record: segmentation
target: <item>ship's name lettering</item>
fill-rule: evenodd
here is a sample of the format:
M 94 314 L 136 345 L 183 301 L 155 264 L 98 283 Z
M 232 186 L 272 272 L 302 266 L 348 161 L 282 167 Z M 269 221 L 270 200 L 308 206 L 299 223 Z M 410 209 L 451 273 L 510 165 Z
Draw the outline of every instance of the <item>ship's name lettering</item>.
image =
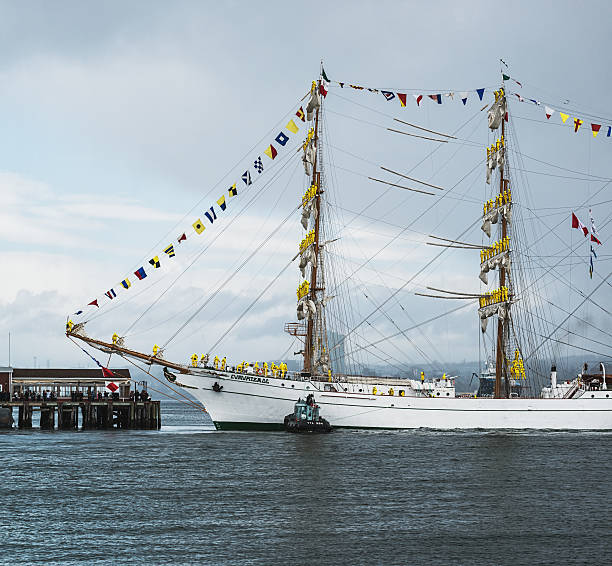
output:
M 255 376 L 231 375 L 231 379 L 240 381 L 257 382 L 255 383 L 269 384 L 269 378 Z

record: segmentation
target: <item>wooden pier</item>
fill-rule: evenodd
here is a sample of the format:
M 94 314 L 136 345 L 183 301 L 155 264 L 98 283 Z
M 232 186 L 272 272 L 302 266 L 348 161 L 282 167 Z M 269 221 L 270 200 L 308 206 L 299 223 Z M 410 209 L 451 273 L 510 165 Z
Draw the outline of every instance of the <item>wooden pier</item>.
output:
M 30 399 L 21 399 L 1 402 L 0 406 L 11 409 L 17 408 L 17 418 L 13 415 L 18 428 L 23 429 L 32 428 L 32 416 L 35 411 L 40 411 L 40 430 L 55 430 L 57 422 L 57 430 L 78 430 L 80 421 L 82 430 L 118 429 L 138 429 L 157 430 L 161 428 L 161 410 L 160 401 L 149 400 L 145 401 L 119 400 L 109 398 L 100 400 L 91 400 L 85 399 L 77 401 L 59 399 L 42 401 Z M 79 420 L 79 410 L 82 416 Z
M 32 428 L 32 417 L 35 412 L 40 412 L 40 428 L 44 430 L 64 430 L 139 429 L 157 430 L 161 428 L 161 412 L 160 401 L 152 401 L 148 393 L 146 381 L 133 381 L 128 368 L 106 370 L 113 378 L 107 377 L 101 369 L 57 369 L 0 367 L 0 406 L 9 409 L 17 426 L 22 429 Z M 138 391 L 138 385 L 143 389 Z

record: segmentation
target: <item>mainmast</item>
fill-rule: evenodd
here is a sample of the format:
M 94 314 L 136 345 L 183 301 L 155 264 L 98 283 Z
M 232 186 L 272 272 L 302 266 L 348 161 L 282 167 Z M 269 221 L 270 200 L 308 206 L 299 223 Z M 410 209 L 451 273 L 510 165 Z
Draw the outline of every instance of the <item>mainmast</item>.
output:
M 487 184 L 491 183 L 493 170 L 499 167 L 499 191 L 494 198 L 486 202 L 484 206 L 482 230 L 491 238 L 491 225 L 500 222 L 500 238 L 481 251 L 481 269 L 480 278 L 487 286 L 489 270 L 499 269 L 499 287 L 481 296 L 479 313 L 482 333 L 486 331 L 488 318 L 497 315 L 496 356 L 495 370 L 496 376 L 494 394 L 496 398 L 508 397 L 509 393 L 509 386 L 506 357 L 509 334 L 510 298 L 509 293 L 510 271 L 510 246 L 509 229 L 512 200 L 509 183 L 504 174 L 506 158 L 505 123 L 507 112 L 507 105 L 504 87 L 495 92 L 495 100 L 488 113 L 489 129 L 496 130 L 501 126 L 501 135 L 491 147 L 487 148 Z
M 506 350 L 506 328 L 505 319 L 498 315 L 497 341 L 496 352 L 496 376 L 494 394 L 495 398 L 508 397 L 507 386 L 502 392 L 502 375 L 507 378 L 505 370 Z M 507 188 L 508 181 L 504 178 L 504 163 L 500 168 L 500 176 L 499 195 L 503 200 L 504 192 Z M 507 267 L 502 263 L 499 267 L 499 288 L 503 290 L 506 286 L 506 273 Z M 501 214 L 501 241 L 505 242 L 507 237 L 507 219 L 505 214 Z M 505 114 L 501 121 L 501 137 L 502 143 L 504 142 L 505 126 Z M 506 315 L 509 316 L 509 311 Z

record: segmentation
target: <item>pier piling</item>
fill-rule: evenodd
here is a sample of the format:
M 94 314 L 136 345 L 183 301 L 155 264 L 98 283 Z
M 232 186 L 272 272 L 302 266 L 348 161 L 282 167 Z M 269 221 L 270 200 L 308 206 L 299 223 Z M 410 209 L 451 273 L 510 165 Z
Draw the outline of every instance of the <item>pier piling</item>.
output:
M 56 430 L 56 412 L 57 414 L 57 430 L 77 430 L 79 426 L 79 411 L 81 415 L 80 426 L 81 430 L 120 429 L 138 429 L 157 430 L 161 428 L 161 408 L 160 401 L 152 401 L 114 400 L 110 399 L 97 401 L 93 400 L 70 401 L 66 400 L 44 401 L 36 401 L 28 399 L 0 402 L 0 406 L 12 409 L 17 406 L 18 413 L 17 426 L 21 429 L 27 429 L 32 428 L 32 417 L 34 411 L 40 411 L 40 430 Z

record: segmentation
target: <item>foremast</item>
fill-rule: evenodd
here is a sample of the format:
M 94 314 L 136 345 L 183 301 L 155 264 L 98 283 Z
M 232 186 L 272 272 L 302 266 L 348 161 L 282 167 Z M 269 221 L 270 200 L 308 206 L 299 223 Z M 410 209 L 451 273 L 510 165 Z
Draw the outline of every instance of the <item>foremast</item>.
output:
M 321 235 L 321 216 L 322 211 L 321 200 L 322 193 L 319 134 L 322 96 L 321 79 L 312 83 L 310 98 L 307 108 L 307 119 L 314 122 L 302 147 L 304 153 L 303 158 L 306 173 L 310 181 L 310 185 L 302 199 L 302 226 L 307 232 L 300 245 L 300 268 L 304 281 L 298 286 L 297 295 L 298 301 L 297 312 L 298 320 L 306 319 L 306 327 L 304 332 L 303 371 L 308 374 L 329 372 L 326 336 L 321 308 L 323 303 L 324 285 Z M 309 264 L 309 279 L 305 278 Z
M 320 249 L 321 187 L 320 182 L 321 176 L 318 170 L 319 163 L 318 154 L 316 150 L 313 169 L 312 184 L 315 188 L 314 207 L 314 241 L 312 246 L 316 260 L 311 263 L 310 288 L 310 300 L 317 304 L 316 292 L 317 290 L 317 281 L 318 261 Z M 312 373 L 314 365 L 314 352 L 315 324 L 316 316 L 308 316 L 306 336 L 304 351 L 304 371 Z M 313 142 L 318 148 L 318 136 L 320 107 L 316 111 Z

